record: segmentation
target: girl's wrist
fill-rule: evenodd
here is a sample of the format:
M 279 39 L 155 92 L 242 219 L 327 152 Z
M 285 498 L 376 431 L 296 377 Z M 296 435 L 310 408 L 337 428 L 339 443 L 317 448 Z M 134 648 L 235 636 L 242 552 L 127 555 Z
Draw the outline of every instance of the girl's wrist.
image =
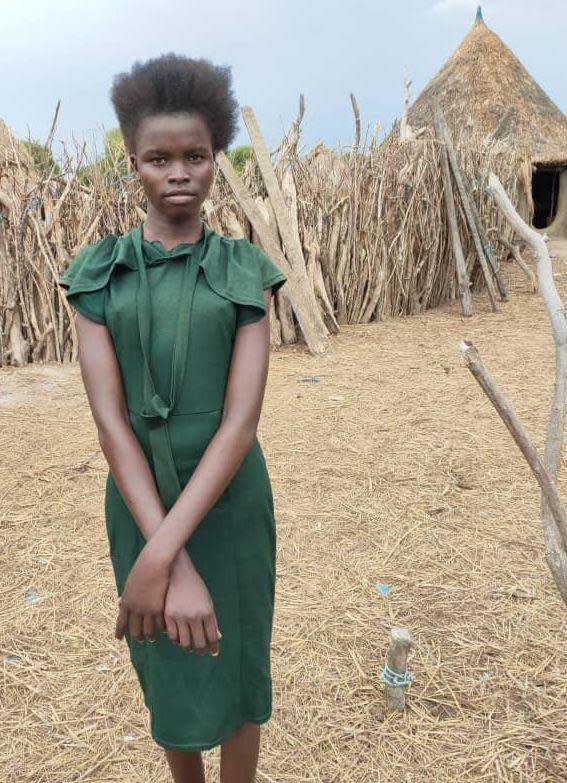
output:
M 189 572 L 194 570 L 194 566 L 187 550 L 183 547 L 178 553 L 173 563 L 172 571 L 181 572 Z
M 165 542 L 160 536 L 158 531 L 150 540 L 146 545 L 150 557 L 152 561 L 158 569 L 170 573 L 174 566 L 178 553 L 177 551 L 170 551 Z

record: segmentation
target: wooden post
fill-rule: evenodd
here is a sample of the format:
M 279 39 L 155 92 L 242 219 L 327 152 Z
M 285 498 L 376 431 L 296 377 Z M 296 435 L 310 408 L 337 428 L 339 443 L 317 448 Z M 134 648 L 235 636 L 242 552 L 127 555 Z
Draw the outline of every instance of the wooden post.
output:
M 463 207 L 470 229 L 494 310 L 500 311 L 496 301 L 496 293 L 490 272 L 494 274 L 503 301 L 507 300 L 507 292 L 505 284 L 498 273 L 497 266 L 484 232 L 481 221 L 472 196 L 472 190 L 465 175 L 458 165 L 452 138 L 445 117 L 439 108 L 442 129 L 448 152 L 449 160 L 458 189 L 461 196 Z M 489 267 L 485 264 L 488 260 Z
M 306 264 L 299 237 L 295 235 L 289 213 L 271 161 L 269 152 L 253 111 L 251 107 L 246 106 L 241 110 L 248 131 L 255 156 L 275 214 L 277 224 L 289 264 L 295 273 L 295 277 L 304 289 L 304 294 L 311 306 L 311 322 L 312 328 L 318 335 L 324 346 L 323 350 L 317 352 L 325 352 L 329 347 L 327 338 L 328 333 L 314 296 L 310 288 L 306 270 Z
M 506 284 L 500 272 L 489 241 L 484 230 L 472 193 L 472 188 L 465 174 L 461 172 L 465 189 L 469 198 L 469 201 L 480 239 L 489 267 L 493 274 L 499 291 L 501 301 L 508 301 L 509 298 Z
M 410 633 L 407 629 L 399 627 L 392 627 L 390 634 L 391 638 L 390 645 L 387 655 L 386 665 L 381 678 L 385 685 L 385 692 L 387 708 L 392 711 L 402 712 L 405 707 L 405 690 L 412 678 L 407 671 L 407 660 L 408 654 L 413 645 L 413 641 Z M 400 679 L 406 684 L 393 684 L 395 679 Z
M 466 268 L 458 226 L 446 145 L 444 144 L 442 130 L 438 123 L 439 118 L 433 107 L 435 125 L 438 138 L 440 142 L 440 154 L 444 196 L 449 230 L 455 262 L 459 293 L 463 315 L 469 317 L 473 315 L 473 308 L 470 290 L 470 283 Z
M 309 287 L 305 267 L 302 272 L 291 267 L 274 235 L 274 231 L 264 219 L 250 192 L 238 175 L 224 152 L 219 152 L 216 157 L 217 163 L 248 219 L 257 233 L 263 247 L 268 254 L 288 278 L 286 285 L 293 308 L 308 347 L 313 354 L 324 354 L 331 350 L 326 331 L 321 319 L 317 302 Z
M 484 277 L 493 311 L 498 312 L 500 308 L 497 302 L 497 295 L 487 262 L 479 235 L 477 225 L 473 215 L 470 202 L 464 184 L 460 169 L 458 165 L 450 133 L 438 101 L 433 101 L 432 106 L 436 130 L 438 138 L 445 146 L 448 159 L 461 200 L 463 208 L 469 227 Z

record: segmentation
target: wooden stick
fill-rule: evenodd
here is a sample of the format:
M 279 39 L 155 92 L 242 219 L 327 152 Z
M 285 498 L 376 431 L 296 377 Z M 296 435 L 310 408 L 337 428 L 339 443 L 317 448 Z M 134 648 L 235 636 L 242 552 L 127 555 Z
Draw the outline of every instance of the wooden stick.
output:
M 508 241 L 505 237 L 499 235 L 498 241 L 507 248 L 520 268 L 524 273 L 528 281 L 533 292 L 537 292 L 537 282 L 534 273 L 526 263 L 522 257 L 518 245 Z
M 467 317 L 473 316 L 473 308 L 470 290 L 470 283 L 466 268 L 458 226 L 446 145 L 443 142 L 443 135 L 442 130 L 438 123 L 438 116 L 434 109 L 434 118 L 438 137 L 441 142 L 440 147 L 441 168 L 443 181 L 443 189 L 449 230 L 455 263 L 458 285 L 458 290 L 461 302 L 462 314 Z
M 399 627 L 393 627 L 390 633 L 391 639 L 386 662 L 389 670 L 394 673 L 403 677 L 407 672 L 407 660 L 408 654 L 413 645 L 413 641 L 410 633 L 407 629 Z M 387 708 L 392 711 L 402 712 L 405 708 L 405 696 L 406 686 L 394 686 L 385 684 L 385 693 Z
M 404 67 L 403 93 L 404 97 L 403 104 L 403 111 L 400 123 L 399 134 L 400 141 L 404 142 L 413 140 L 414 136 L 412 129 L 408 122 L 408 115 L 410 100 L 410 87 L 412 82 L 408 78 L 407 67 Z
M 516 232 L 532 249 L 540 292 L 550 321 L 555 347 L 556 368 L 553 399 L 548 424 L 544 455 L 544 463 L 552 481 L 556 483 L 562 455 L 563 447 L 567 398 L 567 321 L 565 315 L 565 309 L 554 282 L 552 264 L 545 240 L 540 234 L 525 223 L 515 209 L 496 175 L 492 172 L 489 176 L 489 187 L 499 208 Z M 546 545 L 546 559 L 554 577 L 558 589 L 567 605 L 567 541 L 547 496 L 542 489 L 541 500 L 542 521 Z
M 320 317 L 318 307 L 305 279 L 307 273 L 303 269 L 303 275 L 291 266 L 274 237 L 274 231 L 266 222 L 260 212 L 249 190 L 237 174 L 225 153 L 218 152 L 216 159 L 221 170 L 245 214 L 257 233 L 263 247 L 268 254 L 288 278 L 286 285 L 294 311 L 307 344 L 311 352 L 315 354 L 324 354 L 331 350 L 326 334 L 322 334 L 319 325 L 314 322 L 313 313 L 317 313 Z
M 318 336 L 323 349 L 317 352 L 325 352 L 329 349 L 328 334 L 314 296 L 310 288 L 306 271 L 306 265 L 299 237 L 295 235 L 285 201 L 274 171 L 266 144 L 251 106 L 246 106 L 241 110 L 246 125 L 257 162 L 276 217 L 277 224 L 290 265 L 296 274 L 297 283 L 304 291 L 304 297 L 311 307 L 311 331 Z
M 547 549 L 546 556 L 557 585 L 563 598 L 567 603 L 567 583 L 562 570 L 557 570 L 556 566 L 564 566 L 566 561 L 565 552 L 567 545 L 567 514 L 559 495 L 553 479 L 536 450 L 528 434 L 514 412 L 503 394 L 497 386 L 484 365 L 477 350 L 471 342 L 465 340 L 460 342 L 460 349 L 469 369 L 491 402 L 511 434 L 534 474 L 551 515 L 550 520 L 555 525 L 550 538 L 556 546 L 554 551 Z
M 494 276 L 500 295 L 501 301 L 508 301 L 509 297 L 507 287 L 505 281 L 500 272 L 497 262 L 486 234 L 472 194 L 472 188 L 465 174 L 461 171 L 462 178 L 469 200 L 470 207 L 475 221 L 482 246 L 491 271 Z
M 357 155 L 360 146 L 361 134 L 361 125 L 360 114 L 358 106 L 355 95 L 351 92 L 350 97 L 351 104 L 353 111 L 355 123 L 355 137 L 351 152 Z
M 434 101 L 432 105 L 436 130 L 439 140 L 445 143 L 449 163 L 459 192 L 463 208 L 469 227 L 486 284 L 493 311 L 499 312 L 500 308 L 497 302 L 497 293 L 487 263 L 482 243 L 480 239 L 477 224 L 475 220 L 457 161 L 454 148 L 448 127 L 438 101 Z

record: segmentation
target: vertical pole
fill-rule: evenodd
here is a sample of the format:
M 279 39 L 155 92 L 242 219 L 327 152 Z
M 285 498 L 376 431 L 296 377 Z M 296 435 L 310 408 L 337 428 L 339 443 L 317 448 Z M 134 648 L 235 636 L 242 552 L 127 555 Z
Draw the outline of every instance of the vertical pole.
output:
M 467 317 L 472 316 L 473 312 L 472 300 L 470 290 L 470 283 L 466 268 L 458 226 L 450 171 L 446 146 L 444 142 L 442 129 L 438 112 L 433 104 L 432 108 L 437 136 L 439 143 L 443 184 L 443 189 L 449 230 L 456 268 L 459 294 L 461 302 L 462 314 Z

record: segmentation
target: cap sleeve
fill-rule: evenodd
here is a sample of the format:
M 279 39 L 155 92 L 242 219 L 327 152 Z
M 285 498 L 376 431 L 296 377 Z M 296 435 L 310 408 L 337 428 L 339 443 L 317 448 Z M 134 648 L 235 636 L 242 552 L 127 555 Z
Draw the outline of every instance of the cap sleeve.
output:
M 259 320 L 266 314 L 264 290 L 270 288 L 276 292 L 287 280 L 286 275 L 277 267 L 266 253 L 246 239 L 234 239 L 217 235 L 210 241 L 206 252 L 200 264 L 203 269 L 208 284 L 217 293 L 237 305 L 237 326 Z
M 106 302 L 106 287 L 96 291 L 76 293 L 71 295 L 67 294 L 67 298 L 72 307 L 88 319 L 99 324 L 106 324 L 105 308 Z
M 272 261 L 270 257 L 262 250 L 258 246 L 253 246 L 257 256 L 262 284 L 262 292 L 271 287 L 273 294 L 286 282 L 287 278 Z M 257 307 L 243 304 L 238 306 L 237 311 L 236 326 L 239 327 L 260 320 L 265 314 L 265 305 L 261 312 Z
M 107 284 L 113 267 L 113 253 L 118 237 L 110 235 L 93 244 L 85 246 L 71 262 L 64 274 L 60 278 L 59 283 L 66 291 L 67 300 L 74 308 L 88 319 L 100 324 L 106 324 L 105 309 L 107 294 Z

